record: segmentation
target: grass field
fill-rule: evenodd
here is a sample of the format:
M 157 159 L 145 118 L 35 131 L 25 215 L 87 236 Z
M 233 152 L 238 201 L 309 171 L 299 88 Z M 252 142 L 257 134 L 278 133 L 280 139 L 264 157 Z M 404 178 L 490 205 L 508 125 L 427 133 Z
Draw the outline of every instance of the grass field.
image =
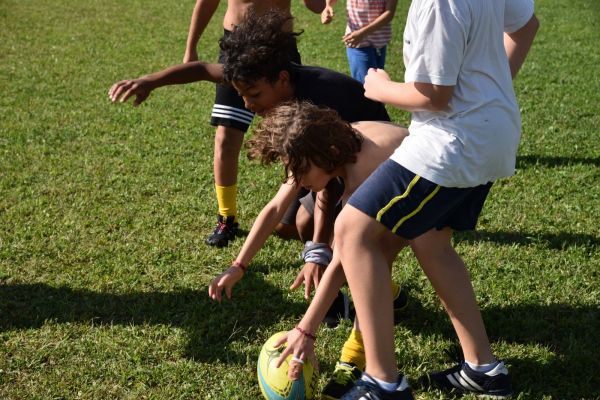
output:
M 262 343 L 273 333 L 291 328 L 307 308 L 300 293 L 287 290 L 300 265 L 300 244 L 271 238 L 250 266 L 250 271 L 234 292 L 234 301 L 219 305 L 209 302 L 206 284 L 236 256 L 243 239 L 220 251 L 202 244 L 216 217 L 212 181 L 213 128 L 207 123 L 215 89 L 208 82 L 160 89 L 140 108 L 109 103 L 106 92 L 114 81 L 147 73 L 181 61 L 193 1 L 0 0 L 0 344 L 0 399 L 251 399 L 260 397 L 254 366 Z M 529 58 L 515 84 L 523 116 L 523 134 L 515 177 L 497 182 L 487 203 L 477 232 L 456 236 L 457 247 L 470 269 L 494 351 L 509 364 L 519 399 L 600 399 L 600 389 L 600 151 L 600 2 L 596 0 L 538 0 L 535 6 L 542 26 Z M 448 365 L 443 352 L 455 343 L 455 335 L 432 289 L 408 250 L 397 259 L 393 276 L 409 289 L 411 300 L 404 320 L 396 329 L 396 351 L 401 369 L 411 378 Z M 294 1 L 297 28 L 305 29 L 299 46 L 304 62 L 348 71 L 340 39 L 344 23 L 340 6 L 334 26 L 321 27 L 317 18 Z M 241 223 L 245 231 L 280 182 L 281 170 L 251 164 L 242 156 L 240 178 Z M 317 348 L 324 384 L 351 326 L 346 324 L 335 330 L 321 330 Z M 395 21 L 395 34 L 386 67 L 394 79 L 402 80 L 401 35 L 409 1 L 400 2 Z M 216 60 L 219 23 L 211 25 L 200 43 L 202 59 Z M 415 392 L 418 399 L 442 399 L 442 392 Z M 408 114 L 391 109 L 394 120 L 406 125 Z M 226 1 L 222 3 L 214 21 L 221 19 Z

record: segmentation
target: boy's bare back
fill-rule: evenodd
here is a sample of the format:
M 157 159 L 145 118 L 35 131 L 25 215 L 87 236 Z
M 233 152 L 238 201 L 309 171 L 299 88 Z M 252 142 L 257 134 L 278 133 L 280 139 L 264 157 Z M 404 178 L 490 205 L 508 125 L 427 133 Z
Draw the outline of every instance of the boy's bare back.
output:
M 343 195 L 345 200 L 358 188 L 377 167 L 391 156 L 395 149 L 399 147 L 402 141 L 408 134 L 408 129 L 389 122 L 379 121 L 365 121 L 352 124 L 364 137 L 364 141 L 361 150 L 357 155 L 356 163 L 346 164 L 345 191 Z

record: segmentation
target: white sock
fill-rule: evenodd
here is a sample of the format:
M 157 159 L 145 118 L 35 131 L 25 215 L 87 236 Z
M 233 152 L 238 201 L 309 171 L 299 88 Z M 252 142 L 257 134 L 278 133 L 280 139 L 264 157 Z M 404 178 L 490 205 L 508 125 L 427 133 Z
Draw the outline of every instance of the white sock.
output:
M 399 385 L 397 381 L 392 383 L 381 380 L 371 376 L 365 373 L 364 372 L 361 378 L 362 380 L 374 382 L 380 386 L 384 391 L 388 392 L 392 392 L 397 389 Z
M 497 360 L 491 363 L 478 365 L 471 363 L 467 361 L 466 362 L 470 368 L 474 370 L 475 371 L 485 373 L 490 371 L 496 367 L 499 363 Z

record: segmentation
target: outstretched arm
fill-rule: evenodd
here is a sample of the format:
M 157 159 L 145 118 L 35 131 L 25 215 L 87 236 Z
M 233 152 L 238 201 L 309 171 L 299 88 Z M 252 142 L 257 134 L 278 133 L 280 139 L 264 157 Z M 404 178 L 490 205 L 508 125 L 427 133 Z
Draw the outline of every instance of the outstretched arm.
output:
M 211 64 L 197 61 L 189 63 L 176 65 L 155 73 L 150 74 L 139 78 L 119 81 L 112 85 L 108 93 L 110 100 L 114 102 L 124 102 L 134 95 L 136 96 L 133 105 L 138 106 L 150 95 L 151 91 L 162 86 L 189 83 L 199 81 L 221 82 L 223 78 L 223 71 L 222 64 Z
M 302 269 L 297 276 L 291 287 L 292 290 L 297 289 L 303 282 L 305 286 L 305 291 L 304 298 L 309 299 L 313 284 L 315 288 L 317 288 L 324 270 L 331 260 L 330 248 L 324 248 L 331 245 L 331 241 L 333 234 L 333 229 L 336 215 L 336 207 L 343 193 L 343 187 L 336 179 L 332 179 L 323 190 L 317 193 L 315 203 L 313 218 L 313 229 L 312 244 L 308 242 L 303 253 L 305 263 Z M 315 249 L 316 256 L 313 256 L 311 247 Z
M 297 195 L 300 189 L 298 185 L 291 183 L 284 183 L 275 196 L 261 211 L 253 224 L 251 229 L 235 261 L 240 264 L 247 266 L 265 242 L 283 216 L 289 206 Z M 228 298 L 231 298 L 231 291 L 233 287 L 243 276 L 243 272 L 240 268 L 234 267 L 230 267 L 221 274 L 213 279 L 209 286 L 209 296 L 214 300 L 221 301 L 222 297 L 222 292 L 224 289 Z
M 504 34 L 504 45 L 510 66 L 512 78 L 514 79 L 518 73 L 530 49 L 539 27 L 539 21 L 534 14 L 529 21 L 521 28 L 514 32 Z
M 197 0 L 191 18 L 183 61 L 185 63 L 198 60 L 197 47 L 198 41 L 215 12 L 218 7 L 220 0 Z
M 288 345 L 279 358 L 277 362 L 277 367 L 291 354 L 302 360 L 308 358 L 312 360 L 313 365 L 317 365 L 314 350 L 314 340 L 302 332 L 306 332 L 314 336 L 319 326 L 333 302 L 346 279 L 339 257 L 334 251 L 333 259 L 327 268 L 323 276 L 314 298 L 309 307 L 306 313 L 298 325 L 299 329 L 293 329 L 287 332 L 287 336 L 275 345 L 277 346 L 287 341 Z M 301 369 L 294 368 L 290 368 L 288 372 L 288 376 L 291 380 L 298 379 Z

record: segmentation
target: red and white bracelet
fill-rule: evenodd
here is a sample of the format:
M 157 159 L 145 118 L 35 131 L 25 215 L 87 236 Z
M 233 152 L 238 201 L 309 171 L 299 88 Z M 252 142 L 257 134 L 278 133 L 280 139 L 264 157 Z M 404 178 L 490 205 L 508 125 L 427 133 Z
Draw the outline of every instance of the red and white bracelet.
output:
M 316 335 L 309 332 L 303 329 L 298 325 L 296 325 L 295 328 L 297 330 L 307 337 L 315 341 L 317 337 L 316 336 Z
M 234 260 L 231 265 L 232 267 L 236 267 L 241 269 L 243 272 L 245 274 L 247 270 L 247 267 L 242 263 L 236 260 Z

